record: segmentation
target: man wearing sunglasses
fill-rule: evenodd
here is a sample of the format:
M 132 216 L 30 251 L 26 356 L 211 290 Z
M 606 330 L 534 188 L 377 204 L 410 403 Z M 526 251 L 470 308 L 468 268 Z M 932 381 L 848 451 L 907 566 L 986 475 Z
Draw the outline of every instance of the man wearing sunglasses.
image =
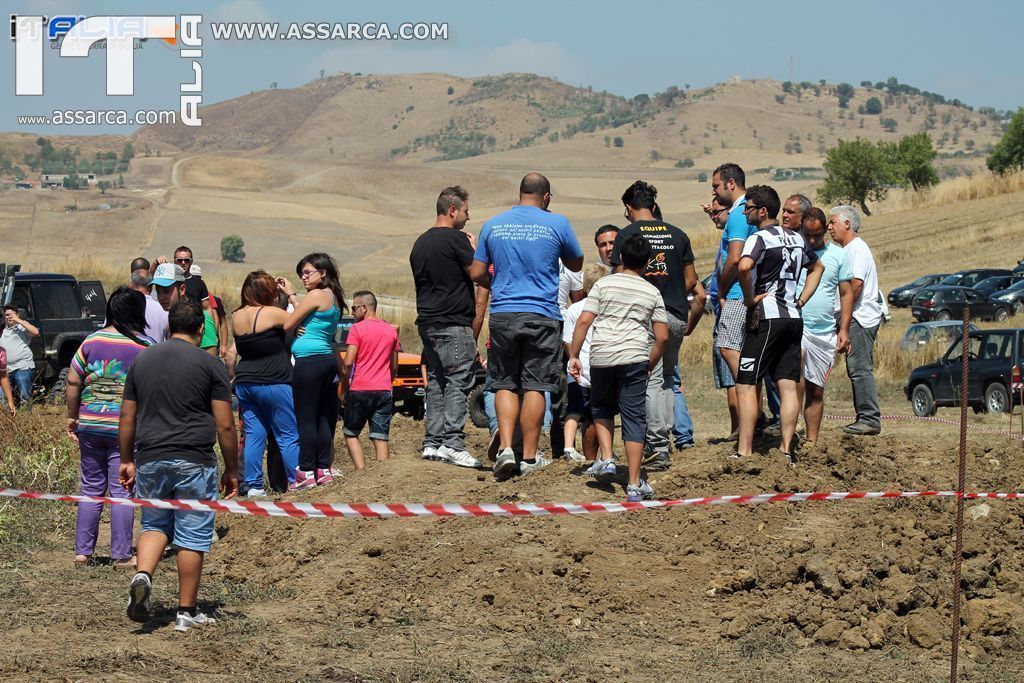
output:
M 185 292 L 187 298 L 201 304 L 205 315 L 210 318 L 213 324 L 207 335 L 215 337 L 220 326 L 220 312 L 211 305 L 211 296 L 203 279 L 191 271 L 194 263 L 193 251 L 187 246 L 181 245 L 174 251 L 174 264 L 182 268 L 185 276 Z M 209 340 L 204 337 L 203 344 L 204 348 L 209 346 Z M 216 346 L 215 338 L 212 345 Z
M 801 309 L 816 291 L 824 269 L 814 250 L 799 233 L 779 226 L 777 219 L 781 204 L 776 190 L 767 186 L 753 186 L 747 190 L 744 213 L 749 224 L 758 230 L 745 241 L 739 266 L 739 280 L 748 314 L 747 334 L 740 354 L 736 379 L 740 426 L 736 457 L 751 456 L 754 429 L 760 408 L 755 386 L 769 373 L 775 378 L 781 398 L 781 450 L 792 465 L 792 443 L 799 411 L 797 384 L 801 378 L 801 347 L 803 328 Z M 808 272 L 803 288 L 798 287 L 800 275 L 805 268 Z

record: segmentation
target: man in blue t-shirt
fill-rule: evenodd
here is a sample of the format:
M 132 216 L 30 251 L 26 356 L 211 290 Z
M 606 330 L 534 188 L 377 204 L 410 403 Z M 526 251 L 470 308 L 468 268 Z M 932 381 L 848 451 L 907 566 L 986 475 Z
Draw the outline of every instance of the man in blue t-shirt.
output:
M 583 253 L 567 218 L 548 211 L 551 195 L 549 181 L 540 173 L 529 173 L 521 180 L 519 205 L 487 221 L 482 229 L 469 275 L 476 283 L 491 290 L 489 330 L 491 338 L 487 362 L 494 390 L 499 434 L 499 452 L 493 470 L 501 478 L 512 475 L 518 467 L 512 447 L 516 424 L 520 424 L 523 440 L 523 459 L 517 469 L 524 474 L 549 464 L 550 460 L 536 455 L 545 409 L 545 393 L 558 391 L 562 352 L 562 318 L 558 308 L 559 263 L 574 273 L 582 269 Z M 488 272 L 491 265 L 495 268 L 493 276 Z
M 824 388 L 834 362 L 836 350 L 843 354 L 850 347 L 849 332 L 853 308 L 852 270 L 843 249 L 836 244 L 824 242 L 827 222 L 824 212 L 818 208 L 811 208 L 802 215 L 801 232 L 824 266 L 824 272 L 818 287 L 801 310 L 803 320 L 802 355 L 802 389 L 807 442 L 813 444 L 817 439 L 823 414 Z M 806 276 L 803 272 L 798 283 L 802 289 Z M 838 327 L 836 318 L 837 298 L 840 312 Z
M 728 208 L 729 214 L 722 236 L 713 280 L 717 281 L 718 314 L 715 331 L 715 348 L 719 349 L 734 378 L 738 375 L 739 356 L 746 336 L 747 311 L 738 279 L 738 268 L 745 240 L 756 231 L 756 226 L 748 225 L 744 210 L 746 202 L 745 173 L 737 164 L 727 163 L 718 167 L 712 174 L 712 190 L 721 205 Z

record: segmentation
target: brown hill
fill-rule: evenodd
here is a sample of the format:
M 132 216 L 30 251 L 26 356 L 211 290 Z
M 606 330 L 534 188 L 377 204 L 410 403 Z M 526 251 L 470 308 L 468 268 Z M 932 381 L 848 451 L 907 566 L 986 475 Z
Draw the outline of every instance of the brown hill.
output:
M 525 73 L 469 79 L 440 74 L 364 75 L 341 74 L 296 88 L 263 91 L 203 108 L 203 127 L 149 126 L 136 133 L 137 146 L 166 144 L 191 151 L 236 150 L 287 158 L 331 162 L 423 161 L 462 158 L 518 149 L 548 147 L 573 148 L 615 147 L 617 136 L 643 164 L 672 166 L 679 160 L 722 155 L 723 150 L 753 150 L 785 155 L 793 167 L 817 167 L 824 152 L 841 138 L 896 139 L 911 132 L 928 131 L 949 163 L 968 168 L 980 167 L 984 150 L 1001 136 L 1000 126 L 989 116 L 964 106 L 942 103 L 938 96 L 855 87 L 842 108 L 839 86 L 827 84 L 784 84 L 774 81 L 731 81 L 706 88 L 687 90 L 671 87 L 650 97 L 642 94 L 631 100 Z M 882 114 L 862 114 L 871 98 L 879 98 Z

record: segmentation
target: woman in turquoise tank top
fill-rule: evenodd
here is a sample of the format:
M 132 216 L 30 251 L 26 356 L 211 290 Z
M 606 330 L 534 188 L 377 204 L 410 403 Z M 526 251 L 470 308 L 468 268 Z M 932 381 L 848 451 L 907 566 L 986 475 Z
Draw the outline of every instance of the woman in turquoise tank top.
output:
M 303 333 L 293 342 L 292 353 L 295 358 L 292 380 L 292 391 L 299 438 L 299 463 L 293 488 L 298 489 L 327 484 L 332 482 L 333 444 L 339 410 L 337 386 L 339 379 L 339 359 L 335 351 L 333 340 L 342 311 L 346 307 L 335 261 L 326 253 L 311 253 L 298 263 L 296 271 L 308 293 L 301 300 L 297 297 L 294 286 L 284 278 L 278 278 L 278 285 L 296 308 L 284 323 L 284 331 L 291 333 L 303 327 Z

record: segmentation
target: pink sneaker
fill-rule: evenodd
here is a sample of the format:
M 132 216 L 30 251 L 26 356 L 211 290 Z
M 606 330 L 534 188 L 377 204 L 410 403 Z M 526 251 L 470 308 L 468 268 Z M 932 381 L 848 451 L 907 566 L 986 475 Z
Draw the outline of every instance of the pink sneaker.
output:
M 297 468 L 295 481 L 290 483 L 288 487 L 290 491 L 300 490 L 316 486 L 317 482 L 313 472 L 304 471 Z
M 331 469 L 317 469 L 315 472 L 315 481 L 316 485 L 324 485 L 332 483 L 334 479 Z

